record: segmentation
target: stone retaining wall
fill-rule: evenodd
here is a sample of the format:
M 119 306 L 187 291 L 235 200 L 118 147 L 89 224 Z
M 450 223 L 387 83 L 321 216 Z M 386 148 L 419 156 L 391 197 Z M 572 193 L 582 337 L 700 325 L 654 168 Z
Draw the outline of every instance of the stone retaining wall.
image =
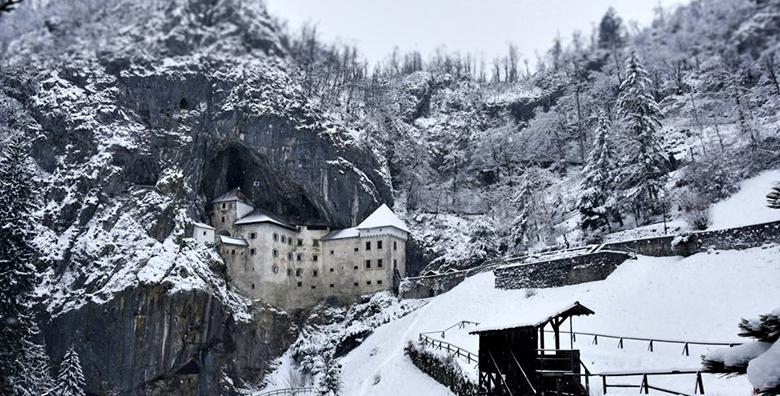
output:
M 619 265 L 632 256 L 628 253 L 615 251 L 601 251 L 599 252 L 564 258 L 533 263 L 527 263 L 501 268 L 495 270 L 495 287 L 503 289 L 538 288 L 556 287 L 595 281 L 605 279 Z

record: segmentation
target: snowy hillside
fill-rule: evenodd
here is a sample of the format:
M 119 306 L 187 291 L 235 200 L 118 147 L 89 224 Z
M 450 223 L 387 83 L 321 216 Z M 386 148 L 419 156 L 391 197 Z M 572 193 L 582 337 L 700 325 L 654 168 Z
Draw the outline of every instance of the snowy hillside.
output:
M 416 368 L 403 353 L 403 346 L 422 332 L 444 329 L 461 320 L 477 321 L 483 324 L 517 322 L 536 317 L 575 300 L 594 310 L 596 315 L 574 318 L 575 331 L 592 332 L 611 335 L 716 342 L 743 342 L 736 336 L 739 319 L 772 311 L 780 300 L 780 290 L 775 282 L 780 276 L 780 246 L 739 251 L 717 251 L 684 258 L 658 258 L 642 257 L 625 263 L 604 281 L 550 289 L 539 289 L 532 293 L 525 290 L 498 290 L 493 288 L 493 275 L 489 273 L 474 276 L 447 293 L 431 299 L 428 304 L 406 317 L 381 327 L 360 346 L 343 359 L 344 393 L 350 395 L 386 395 L 409 394 L 446 395 L 448 391 Z M 656 344 L 654 353 L 648 352 L 646 343 L 625 341 L 625 349 L 617 349 L 615 340 L 601 340 L 596 347 L 590 338 L 580 338 L 574 346 L 583 352 L 583 360 L 592 372 L 641 369 L 700 368 L 700 355 L 708 348 L 692 346 L 689 358 L 681 354 L 681 346 Z M 724 379 L 708 374 L 704 379 L 707 394 L 724 396 L 750 393 L 750 386 L 745 378 Z M 450 330 L 445 340 L 473 352 L 478 352 L 477 338 L 461 330 Z M 690 392 L 694 384 L 691 376 L 658 380 L 657 385 Z M 378 374 L 380 381 L 374 385 L 374 379 Z M 636 394 L 635 389 L 624 394 Z

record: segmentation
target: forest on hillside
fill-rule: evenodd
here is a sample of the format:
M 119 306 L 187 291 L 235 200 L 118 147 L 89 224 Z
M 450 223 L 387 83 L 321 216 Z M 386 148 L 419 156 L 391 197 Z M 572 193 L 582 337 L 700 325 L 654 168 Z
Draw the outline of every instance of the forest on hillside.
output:
M 285 34 L 285 46 L 300 70 L 304 90 L 330 115 L 361 131 L 363 141 L 388 163 L 397 201 L 429 246 L 457 266 L 497 255 L 518 253 L 538 247 L 598 241 L 607 233 L 684 216 L 692 230 L 708 227 L 707 207 L 734 192 L 738 181 L 777 164 L 780 93 L 777 60 L 780 49 L 780 2 L 749 0 L 722 1 L 698 0 L 672 10 L 657 8 L 652 26 L 642 27 L 624 21 L 610 8 L 591 32 L 574 31 L 571 37 L 557 37 L 545 54 L 521 54 L 510 44 L 505 57 L 489 60 L 466 54 L 438 51 L 430 56 L 398 49 L 375 66 L 362 60 L 358 48 L 331 44 L 319 38 L 316 26 L 308 25 Z

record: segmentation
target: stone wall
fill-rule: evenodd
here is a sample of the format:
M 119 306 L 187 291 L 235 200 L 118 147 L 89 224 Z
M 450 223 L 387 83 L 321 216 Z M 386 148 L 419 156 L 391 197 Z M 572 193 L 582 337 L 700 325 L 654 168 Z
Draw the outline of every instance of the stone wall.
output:
M 399 296 L 402 298 L 410 298 L 412 299 L 433 297 L 446 292 L 450 290 L 467 278 L 481 272 L 492 270 L 495 266 L 488 263 L 473 268 L 445 274 L 405 278 L 401 282 L 399 289 Z
M 712 249 L 724 250 L 735 249 L 744 249 L 761 246 L 767 243 L 780 243 L 780 221 L 772 222 L 720 230 L 704 231 L 699 231 L 677 236 L 673 235 L 618 242 L 607 243 L 602 248 L 607 250 L 628 251 L 647 256 L 687 256 Z
M 427 351 L 423 348 L 410 342 L 405 349 L 405 353 L 416 367 L 432 378 L 450 389 L 454 394 L 464 396 L 474 396 L 478 395 L 478 385 L 468 380 L 457 364 L 452 358 L 444 359 Z
M 628 253 L 616 251 L 599 251 L 599 252 L 552 260 L 521 264 L 495 269 L 495 287 L 503 289 L 538 288 L 555 287 L 583 283 L 605 279 L 619 265 L 632 256 Z

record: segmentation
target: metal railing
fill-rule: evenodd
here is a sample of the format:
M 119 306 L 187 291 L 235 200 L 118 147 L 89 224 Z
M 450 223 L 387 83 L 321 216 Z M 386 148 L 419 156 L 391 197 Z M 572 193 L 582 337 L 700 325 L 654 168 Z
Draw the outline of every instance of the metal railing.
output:
M 312 394 L 316 394 L 318 391 L 318 389 L 314 387 L 298 387 L 296 388 L 288 388 L 272 390 L 267 392 L 261 393 L 256 394 L 255 396 L 292 396 Z
M 466 350 L 448 342 L 435 339 L 420 333 L 419 338 L 420 342 L 425 346 L 429 346 L 436 349 L 446 351 L 447 355 L 458 357 L 464 359 L 468 363 L 478 363 L 478 357 L 476 354 Z
M 436 331 L 431 331 L 419 333 L 422 335 L 431 334 L 441 334 L 442 338 L 446 338 L 445 337 L 446 332 L 452 329 L 457 327 L 457 328 L 461 329 L 465 328 L 466 325 L 471 325 L 476 326 L 480 323 L 471 321 L 465 320 L 458 322 L 451 326 L 445 329 Z
M 623 349 L 625 340 L 648 342 L 648 351 L 653 352 L 655 343 L 679 344 L 683 345 L 682 354 L 686 356 L 690 356 L 689 345 L 714 346 L 726 346 L 731 347 L 741 345 L 741 343 L 735 342 L 712 342 L 698 341 L 676 340 L 656 338 L 650 338 L 623 336 L 619 336 L 585 332 L 577 332 L 561 331 L 558 333 L 569 334 L 572 336 L 572 341 L 576 343 L 576 336 L 583 336 L 592 337 L 592 344 L 597 345 L 599 338 L 614 339 L 618 340 L 617 346 L 619 349 Z M 551 330 L 545 330 L 546 333 L 555 333 Z

